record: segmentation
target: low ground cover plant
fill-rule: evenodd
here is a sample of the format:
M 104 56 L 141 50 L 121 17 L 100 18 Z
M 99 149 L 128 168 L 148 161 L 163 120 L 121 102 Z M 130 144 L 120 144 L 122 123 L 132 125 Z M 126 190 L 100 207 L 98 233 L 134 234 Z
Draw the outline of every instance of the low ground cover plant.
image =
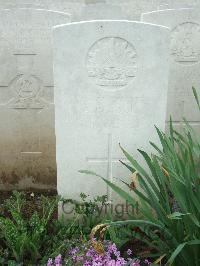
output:
M 75 244 L 82 246 L 82 243 L 86 243 L 89 241 L 92 228 L 101 222 L 105 222 L 109 217 L 101 212 L 102 208 L 106 204 L 107 198 L 104 196 L 99 196 L 91 200 L 82 192 L 80 196 L 80 201 L 75 201 L 70 199 L 64 200 L 56 196 L 50 198 L 47 196 L 41 196 L 39 202 L 34 210 L 30 211 L 28 201 L 23 192 L 14 191 L 11 197 L 1 204 L 0 225 L 0 265 L 19 266 L 26 265 L 46 265 L 49 257 L 54 258 L 60 254 L 62 255 L 62 259 L 65 259 L 68 252 Z M 57 219 L 57 207 L 60 200 L 63 205 L 63 209 L 65 204 L 70 202 L 74 215 L 69 219 Z M 121 241 L 113 229 L 112 233 L 108 234 L 108 240 L 112 238 L 117 241 Z M 34 197 L 34 193 L 30 193 L 30 197 Z
M 32 215 L 28 218 L 23 215 L 23 208 L 25 207 L 26 201 L 22 192 L 14 191 L 11 197 L 5 201 L 4 206 L 4 216 L 0 215 L 0 239 L 3 250 L 4 247 L 4 252 L 2 251 L 3 255 L 6 249 L 7 255 L 7 259 L 1 257 L 1 264 L 12 263 L 20 263 L 28 261 L 34 264 L 42 257 L 41 251 L 45 246 L 45 242 L 48 241 L 48 232 L 50 223 L 53 213 L 57 207 L 58 202 L 59 198 L 51 199 L 51 200 L 45 197 L 42 197 L 41 208 L 41 214 L 35 211 Z
M 81 256 L 86 260 L 84 263 L 90 263 L 88 266 L 92 264 L 96 258 L 99 258 L 99 265 L 107 265 L 108 259 L 107 247 L 114 244 L 116 248 L 123 247 L 117 254 L 121 256 L 116 257 L 112 256 L 112 260 L 108 263 L 117 263 L 118 266 L 120 262 L 126 261 L 126 264 L 130 262 L 132 257 L 135 266 L 142 265 L 138 256 L 132 251 L 134 244 L 130 245 L 131 249 L 128 249 L 129 245 L 125 245 L 133 236 L 132 225 L 130 228 L 123 226 L 119 229 L 111 228 L 104 232 L 106 241 L 101 241 L 103 238 L 98 241 L 91 241 L 91 231 L 99 223 L 104 223 L 112 220 L 111 214 L 102 212 L 102 206 L 107 205 L 107 198 L 104 196 L 97 197 L 92 200 L 82 192 L 80 196 L 80 201 L 66 200 L 62 200 L 55 196 L 51 198 L 47 197 L 41 196 L 41 202 L 37 203 L 37 209 L 31 211 L 27 209 L 29 204 L 23 192 L 14 191 L 11 197 L 1 205 L 0 226 L 0 265 L 19 266 L 31 266 L 35 265 L 42 266 L 52 262 L 53 265 L 83 265 L 82 261 L 78 261 Z M 69 219 L 57 219 L 57 203 L 61 200 L 64 205 L 69 202 L 73 205 L 74 216 Z M 76 262 L 70 254 L 75 247 L 78 251 L 76 255 Z M 94 256 L 86 259 L 86 251 L 93 250 Z M 130 256 L 128 261 L 127 250 L 129 250 Z M 103 255 L 98 253 L 104 249 Z M 31 193 L 30 197 L 34 197 L 34 193 Z
M 71 235 L 79 239 L 80 235 L 88 239 L 91 231 L 95 226 L 108 218 L 108 214 L 103 212 L 103 211 L 107 205 L 107 197 L 106 195 L 98 196 L 92 199 L 88 198 L 90 197 L 84 193 L 80 193 L 80 198 L 78 201 L 70 199 L 63 199 L 62 202 L 62 207 L 63 213 L 67 215 L 71 215 L 74 214 L 74 218 L 71 221 L 73 225 L 70 229 Z M 70 205 L 70 208 L 66 211 L 68 205 Z

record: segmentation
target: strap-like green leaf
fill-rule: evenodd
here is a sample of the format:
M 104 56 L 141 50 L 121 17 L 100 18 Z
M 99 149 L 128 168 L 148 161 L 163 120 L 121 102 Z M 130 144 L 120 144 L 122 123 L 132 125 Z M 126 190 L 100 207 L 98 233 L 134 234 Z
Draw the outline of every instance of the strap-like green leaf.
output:
M 178 246 L 172 254 L 169 260 L 168 261 L 169 265 L 173 265 L 172 264 L 176 258 L 181 252 L 186 245 L 200 245 L 200 241 L 199 239 L 195 239 L 197 240 L 194 240 L 182 243 Z
M 134 198 L 130 196 L 131 195 L 119 187 L 103 177 L 99 175 L 94 172 L 85 170 L 81 170 L 78 172 L 83 173 L 89 175 L 93 175 L 99 177 L 109 186 L 121 197 L 134 207 L 135 207 L 137 203 L 136 200 L 132 199 Z
M 192 86 L 193 93 L 199 109 L 200 111 L 200 104 L 198 95 L 196 89 L 193 87 Z

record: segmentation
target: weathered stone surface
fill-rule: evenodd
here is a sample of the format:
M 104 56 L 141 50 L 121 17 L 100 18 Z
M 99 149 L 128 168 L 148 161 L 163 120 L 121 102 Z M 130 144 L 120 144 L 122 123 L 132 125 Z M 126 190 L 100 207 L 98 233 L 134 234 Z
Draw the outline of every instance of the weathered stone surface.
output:
M 158 6 L 158 0 L 127 0 L 123 1 L 119 0 L 106 0 L 106 3 L 112 4 L 118 6 L 122 9 L 122 11 L 126 13 L 129 20 L 140 20 L 141 13 L 151 11 L 157 10 Z
M 0 67 L 1 72 L 0 79 L 0 146 L 1 150 L 0 159 L 0 188 L 10 189 L 17 188 L 23 188 L 27 186 L 32 186 L 40 188 L 56 186 L 56 178 L 55 145 L 54 120 L 53 89 L 54 84 L 53 79 L 52 48 L 52 27 L 61 24 L 69 22 L 71 17 L 68 14 L 38 9 L 9 9 L 7 10 L 0 10 L 0 56 L 1 60 Z
M 76 20 L 82 21 L 106 19 L 128 19 L 129 17 L 128 15 L 120 6 L 112 5 L 104 3 L 97 3 L 93 4 L 89 4 L 82 8 L 82 11 L 79 18 Z
M 183 8 L 194 7 L 200 3 L 200 1 L 198 0 L 175 0 L 177 1 L 171 0 L 158 0 L 158 9 L 164 9 L 179 8 Z
M 5 0 L 0 0 L 0 8 L 6 8 L 10 9 L 17 8 L 26 8 L 43 9 L 68 13 L 71 15 L 71 21 L 76 21 L 79 17 L 80 19 L 80 12 L 81 14 L 83 6 L 85 5 L 84 0 L 57 0 L 34 0 L 36 1 L 28 0 L 9 0 L 3 1 Z
M 88 0 L 34 0 L 36 1 L 28 0 L 0 0 L 0 7 L 3 8 L 22 8 L 22 7 L 47 9 L 57 11 L 66 12 L 72 14 L 72 21 L 78 21 L 83 20 L 80 15 L 84 12 L 89 12 L 90 5 L 100 4 L 110 6 L 110 5 L 115 6 L 112 14 L 114 18 L 116 10 L 119 8 L 121 9 L 121 13 L 126 14 L 126 19 L 133 20 L 140 20 L 141 13 L 158 10 L 159 9 L 177 8 L 190 7 L 200 4 L 200 0 L 149 0 Z M 103 17 L 103 16 L 97 9 L 96 12 L 98 16 Z M 104 11 L 105 13 L 105 17 L 106 19 L 108 11 Z
M 114 4 L 112 5 L 120 6 L 121 8 L 127 15 L 131 20 L 140 20 L 141 13 L 153 11 L 161 9 L 177 8 L 194 7 L 200 4 L 200 0 L 123 0 L 125 1 L 117 0 L 102 0 L 109 4 Z
M 98 21 L 75 23 L 54 28 L 54 47 L 55 111 L 57 146 L 57 164 L 58 176 L 57 185 L 59 194 L 66 197 L 78 199 L 79 193 L 83 191 L 91 196 L 105 194 L 114 200 L 114 197 L 101 180 L 97 177 L 78 174 L 79 169 L 93 170 L 112 181 L 118 183 L 114 177 L 125 179 L 131 174 L 119 163 L 119 159 L 125 160 L 119 146 L 119 142 L 131 152 L 135 158 L 139 159 L 137 147 L 150 152 L 151 148 L 148 143 L 150 139 L 157 143 L 157 139 L 155 131 L 154 124 L 164 130 L 166 111 L 168 76 L 168 62 L 169 52 L 167 43 L 169 42 L 169 32 L 167 28 L 140 23 L 124 21 Z
M 171 30 L 171 45 L 170 68 L 169 84 L 168 105 L 168 112 L 167 121 L 169 121 L 169 117 L 171 113 L 173 119 L 178 123 L 182 120 L 182 116 L 188 120 L 196 123 L 200 123 L 199 111 L 195 102 L 192 90 L 193 85 L 199 92 L 200 76 L 200 19 L 199 15 L 200 11 L 199 9 L 181 9 L 175 10 L 168 10 L 148 13 L 142 15 L 142 21 L 168 26 Z

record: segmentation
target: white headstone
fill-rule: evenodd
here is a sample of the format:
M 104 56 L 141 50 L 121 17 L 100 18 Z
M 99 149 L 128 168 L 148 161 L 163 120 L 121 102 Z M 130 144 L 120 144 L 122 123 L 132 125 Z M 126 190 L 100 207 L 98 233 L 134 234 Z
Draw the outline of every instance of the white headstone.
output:
M 0 160 L 0 188 L 12 189 L 20 187 L 20 180 L 29 179 L 26 183 L 33 187 L 46 188 L 55 186 L 56 180 L 55 145 L 54 118 L 53 91 L 54 82 L 53 81 L 52 44 L 52 27 L 61 24 L 69 22 L 71 17 L 68 14 L 38 9 L 12 9 L 8 10 L 0 10 L 0 69 L 1 73 L 0 78 L 0 144 L 1 149 Z
M 115 5 L 120 7 L 122 11 L 126 13 L 129 20 L 140 20 L 140 17 L 142 13 L 151 11 L 156 10 L 157 10 L 158 6 L 158 0 L 122 0 L 105 0 L 107 4 L 110 4 Z
M 168 111 L 167 122 L 170 116 L 171 114 L 174 121 L 175 120 L 178 127 L 183 117 L 192 122 L 200 129 L 199 111 L 196 104 L 192 91 L 192 86 L 194 86 L 199 92 L 200 80 L 200 9 L 175 9 L 171 10 L 166 10 L 148 13 L 142 15 L 142 21 L 166 26 L 171 29 L 171 44 L 170 69 L 169 84 L 168 107 Z
M 37 0 L 31 1 L 33 0 L 0 0 L 0 8 L 4 9 L 23 8 L 43 9 L 54 11 L 62 12 L 71 14 L 71 21 L 76 21 L 80 16 L 80 12 L 81 14 L 83 6 L 85 5 L 84 0 Z
M 93 170 L 112 181 L 117 182 L 114 177 L 126 179 L 130 174 L 118 161 L 125 159 L 119 147 L 119 142 L 138 158 L 137 147 L 150 151 L 149 140 L 157 141 L 154 124 L 163 129 L 165 124 L 168 78 L 168 28 L 137 22 L 121 21 L 93 21 L 68 24 L 54 29 L 54 66 L 55 88 L 55 113 L 57 146 L 56 150 L 57 157 L 58 193 L 65 197 L 78 199 L 80 192 L 84 192 L 92 196 L 106 194 L 110 195 L 105 184 L 95 176 L 82 175 L 77 171 L 81 169 Z

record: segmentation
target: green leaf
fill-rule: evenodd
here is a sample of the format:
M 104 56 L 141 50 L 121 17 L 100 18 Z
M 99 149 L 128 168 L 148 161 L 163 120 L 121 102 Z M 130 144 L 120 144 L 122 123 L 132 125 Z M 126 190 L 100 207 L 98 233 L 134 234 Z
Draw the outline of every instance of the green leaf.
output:
M 130 169 L 128 170 L 132 173 L 134 173 L 136 170 L 127 164 L 125 163 L 121 160 L 119 160 L 122 165 L 123 165 L 128 169 Z
M 170 115 L 170 134 L 171 140 L 174 146 L 174 132 L 172 120 L 172 118 Z
M 135 207 L 137 203 L 130 195 L 130 194 L 125 191 L 116 185 L 109 181 L 103 177 L 99 175 L 92 171 L 82 170 L 81 170 L 78 172 L 89 175 L 93 175 L 99 177 L 109 186 L 121 197 L 129 203 L 134 207 Z
M 179 212 L 175 212 L 169 215 L 168 216 L 169 219 L 175 219 L 173 220 L 182 219 L 181 217 L 183 216 L 190 215 L 190 213 L 188 213 L 184 214 Z
M 109 225 L 117 226 L 128 225 L 134 225 L 140 227 L 141 225 L 143 229 L 144 226 L 150 227 L 154 227 L 160 229 L 161 232 L 167 236 L 165 237 L 169 237 L 169 239 L 172 239 L 173 237 L 170 231 L 163 225 L 159 223 L 160 224 L 146 220 L 124 220 L 126 221 L 122 221 L 110 222 Z
M 163 154 L 163 152 L 159 149 L 157 145 L 156 146 L 153 142 L 149 142 L 152 147 L 162 156 Z
M 200 104 L 198 95 L 196 89 L 193 87 L 192 86 L 193 93 L 199 109 L 200 111 Z
M 179 254 L 185 246 L 186 244 L 187 243 L 183 243 L 179 245 L 172 254 L 169 260 L 168 261 L 168 262 L 171 266 L 172 264 L 173 263 L 175 259 Z
M 178 246 L 172 254 L 169 260 L 168 261 L 168 262 L 171 266 L 172 264 L 176 258 L 181 252 L 186 245 L 200 245 L 200 241 L 199 239 L 195 239 L 197 240 L 194 240 L 182 243 Z
M 147 173 L 138 163 L 130 154 L 123 149 L 121 145 L 119 145 L 122 151 L 126 157 L 130 162 L 133 166 L 138 172 L 139 173 L 144 176 L 147 177 L 148 177 L 148 174 Z

